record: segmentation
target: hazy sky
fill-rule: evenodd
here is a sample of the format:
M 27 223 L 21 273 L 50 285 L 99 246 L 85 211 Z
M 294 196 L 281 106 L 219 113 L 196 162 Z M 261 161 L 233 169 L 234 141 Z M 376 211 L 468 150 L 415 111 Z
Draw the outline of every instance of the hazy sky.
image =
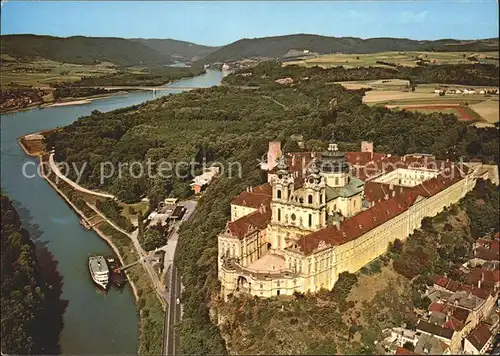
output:
M 223 45 L 239 39 L 296 33 L 310 33 L 333 36 L 380 37 L 402 37 L 414 39 L 427 39 L 450 38 L 468 39 L 498 37 L 498 4 L 496 0 L 468 0 L 454 1 L 432 0 L 398 1 L 368 1 L 264 2 L 243 2 L 182 2 L 82 1 L 22 1 L 10 0 L 2 3 L 1 34 L 30 33 L 69 36 L 73 35 L 160 38 L 171 38 L 209 45 Z

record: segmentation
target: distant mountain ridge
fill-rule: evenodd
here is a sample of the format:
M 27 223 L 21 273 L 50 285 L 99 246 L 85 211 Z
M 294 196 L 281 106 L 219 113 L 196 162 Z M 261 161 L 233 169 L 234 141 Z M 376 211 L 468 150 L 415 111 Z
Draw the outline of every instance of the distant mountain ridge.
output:
M 168 39 L 131 39 L 107 37 L 87 37 L 83 36 L 59 37 L 41 35 L 21 34 L 19 35 L 1 35 L 1 53 L 9 55 L 16 58 L 25 59 L 43 58 L 61 62 L 80 64 L 91 64 L 97 61 L 113 63 L 120 66 L 143 65 L 160 65 L 171 64 L 177 61 L 189 61 L 200 58 L 219 48 L 198 45 L 193 43 Z
M 26 59 L 43 58 L 61 62 L 80 64 L 91 64 L 97 61 L 108 62 L 124 66 L 144 64 L 147 65 L 156 65 L 173 63 L 173 61 L 164 57 L 156 51 L 140 43 L 121 38 L 104 38 L 77 36 L 63 38 L 59 37 L 25 34 L 21 35 L 1 35 L 1 53 L 9 55 L 16 58 Z
M 153 39 L 135 38 L 130 40 L 139 42 L 156 51 L 162 55 L 178 61 L 189 62 L 198 60 L 215 51 L 222 47 L 216 47 L 200 45 L 194 43 L 172 39 Z
M 195 62 L 200 64 L 231 61 L 254 57 L 282 59 L 289 52 L 306 50 L 320 54 L 335 53 L 373 53 L 387 51 L 461 51 L 467 52 L 498 51 L 498 38 L 475 40 L 463 40 L 445 39 L 430 41 L 422 41 L 399 38 L 374 38 L 364 39 L 353 37 L 331 37 L 308 34 L 299 34 L 249 39 L 242 39 L 221 47 L 214 47 L 170 39 L 160 39 L 97 37 L 74 36 L 65 38 L 52 36 L 25 34 L 17 35 L 1 35 L 0 52 L 21 59 L 45 58 L 60 62 L 83 64 L 90 64 L 100 61 L 110 62 L 120 66 L 143 65 L 162 65 L 171 64 L 176 61 Z
M 400 38 L 374 38 L 364 39 L 352 37 L 331 37 L 307 34 L 290 35 L 238 40 L 217 50 L 203 58 L 201 62 L 205 63 L 222 62 L 254 57 L 280 58 L 291 50 L 307 50 L 321 54 L 334 53 L 374 53 L 388 51 L 442 51 L 446 52 L 455 51 L 473 52 L 488 51 L 498 51 L 498 38 L 475 40 L 465 40 L 445 39 L 429 41 L 423 41 Z

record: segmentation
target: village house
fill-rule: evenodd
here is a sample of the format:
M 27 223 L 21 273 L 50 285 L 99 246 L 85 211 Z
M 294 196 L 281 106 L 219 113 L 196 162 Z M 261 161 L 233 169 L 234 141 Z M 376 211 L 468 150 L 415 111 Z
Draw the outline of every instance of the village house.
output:
M 408 342 L 415 346 L 417 343 L 420 335 L 417 331 L 400 327 L 395 327 L 391 329 L 385 329 L 383 332 L 388 335 L 383 342 L 388 345 L 399 347 L 403 347 L 404 344 Z
M 212 166 L 213 167 L 206 168 L 202 174 L 195 177 L 190 184 L 195 194 L 198 194 L 209 185 L 212 181 L 220 172 L 220 167 Z
M 464 354 L 475 355 L 481 355 L 486 354 L 486 352 L 491 345 L 493 338 L 493 336 L 487 325 L 481 323 L 465 338 L 464 343 L 464 349 L 463 347 Z
M 456 354 L 461 348 L 461 341 L 460 334 L 449 328 L 445 328 L 420 320 L 419 320 L 415 329 L 422 334 L 415 350 L 417 354 L 441 354 L 448 353 Z

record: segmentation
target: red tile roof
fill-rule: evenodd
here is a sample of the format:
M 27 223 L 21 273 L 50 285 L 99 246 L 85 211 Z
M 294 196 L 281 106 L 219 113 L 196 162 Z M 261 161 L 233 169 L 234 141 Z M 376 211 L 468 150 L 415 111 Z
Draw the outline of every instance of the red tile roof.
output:
M 458 307 L 453 307 L 452 310 L 452 316 L 463 323 L 465 323 L 470 313 L 467 309 L 465 309 Z
M 465 275 L 469 283 L 477 285 L 480 280 L 481 284 L 485 286 L 493 286 L 500 282 L 500 270 L 494 270 L 492 271 L 484 269 L 478 268 L 473 268 L 470 272 Z
M 400 167 L 418 166 L 427 167 L 438 164 L 438 168 L 445 167 L 439 176 L 414 187 L 397 187 L 391 191 L 389 185 L 371 182 L 365 183 L 365 195 L 368 201 L 377 202 L 374 206 L 342 222 L 337 226 L 328 227 L 304 236 L 296 243 L 303 253 L 308 254 L 317 248 L 321 241 L 331 245 L 340 245 L 352 240 L 406 211 L 415 201 L 418 196 L 429 197 L 443 190 L 462 179 L 462 171 L 468 171 L 466 167 L 459 168 L 448 162 L 437 162 L 431 157 L 406 156 L 402 157 L 364 152 L 350 152 L 346 154 L 346 159 L 350 164 L 363 165 L 373 164 L 375 171 L 390 170 Z M 250 207 L 258 209 L 262 206 L 267 207 L 266 214 L 256 212 L 228 224 L 229 232 L 235 236 L 243 237 L 249 226 L 260 226 L 268 223 L 270 219 L 270 212 L 269 205 L 272 198 L 272 187 L 267 183 L 249 192 L 243 192 L 232 200 L 232 204 Z M 304 165 L 321 155 L 317 153 L 303 152 L 286 153 L 287 162 L 290 170 L 297 173 L 297 184 L 301 186 Z M 393 163 L 389 167 L 385 167 L 382 163 Z M 448 286 L 456 290 L 458 286 L 453 285 Z M 249 221 L 255 219 L 255 224 Z M 445 174 L 451 178 L 444 177 Z
M 483 288 L 473 288 L 471 291 L 471 293 L 477 297 L 482 299 L 485 300 L 492 294 L 492 290 L 493 289 L 481 287 Z
M 500 261 L 500 254 L 499 250 L 490 249 L 482 247 L 480 247 L 475 250 L 475 254 L 474 255 L 476 258 L 488 261 Z
M 454 292 L 458 291 L 462 291 L 469 292 L 473 295 L 485 300 L 494 292 L 492 286 L 484 286 L 478 289 L 476 285 L 470 285 L 461 283 L 438 276 L 434 278 L 434 283 L 439 285 L 446 289 Z M 447 281 L 445 286 L 441 285 L 446 281 Z M 439 284 L 437 283 L 439 280 Z
M 416 353 L 412 351 L 405 349 L 407 348 L 402 347 L 398 347 L 396 350 L 395 354 L 398 355 L 416 355 Z
M 262 185 L 252 188 L 251 187 L 252 191 L 245 191 L 241 193 L 232 200 L 231 204 L 242 206 L 249 207 L 257 209 L 262 205 L 266 206 L 270 204 L 272 197 L 272 189 L 271 184 L 267 183 Z
M 454 332 L 454 330 L 453 329 L 443 328 L 438 325 L 431 324 L 420 319 L 417 323 L 416 329 L 427 333 L 445 338 L 451 340 L 453 336 Z
M 311 161 L 322 156 L 320 152 L 290 152 L 285 154 L 286 161 L 289 171 L 295 173 L 297 171 L 298 177 L 302 177 L 302 172 L 308 168 Z M 276 167 L 269 172 L 274 174 L 276 171 Z
M 489 249 L 493 249 L 498 251 L 500 248 L 500 241 L 498 238 L 492 239 L 481 238 L 476 241 L 476 245 L 483 247 L 485 247 Z
M 260 231 L 266 228 L 268 223 L 271 218 L 271 210 L 268 206 L 263 209 L 260 209 L 237 220 L 228 222 L 226 226 L 226 230 L 229 235 L 242 239 L 249 234 L 256 231 Z
M 376 203 L 394 196 L 397 195 L 406 193 L 413 190 L 411 188 L 391 185 L 389 184 L 370 181 L 365 183 L 364 190 L 365 197 L 368 201 Z
M 411 205 L 415 201 L 416 197 L 410 193 L 407 195 L 399 195 L 393 198 L 384 201 L 352 217 L 341 222 L 338 227 L 334 226 L 328 227 L 301 237 L 297 242 L 299 248 L 304 254 L 309 254 L 319 246 L 320 240 L 331 245 L 341 245 L 358 237 L 389 220 L 406 211 Z
M 433 280 L 435 284 L 441 287 L 446 288 L 449 282 L 449 279 L 438 275 L 437 275 L 435 276 L 434 276 Z
M 481 323 L 474 329 L 471 332 L 467 337 L 467 340 L 479 351 L 489 342 L 492 336 L 492 335 L 489 329 L 485 324 Z
M 434 302 L 430 304 L 428 308 L 428 311 L 433 312 L 441 312 L 445 306 L 445 304 L 438 302 Z
M 475 246 L 476 246 L 475 251 L 475 257 L 486 260 L 491 261 L 500 261 L 500 241 L 497 237 L 493 239 L 482 238 L 477 240 Z
M 349 164 L 359 166 L 365 166 L 371 162 L 377 163 L 387 158 L 386 154 L 366 152 L 347 152 L 346 155 L 346 160 Z
M 446 329 L 451 329 L 455 331 L 460 331 L 464 328 L 465 324 L 453 317 L 451 317 L 448 321 L 443 324 L 442 327 Z
M 447 289 L 453 292 L 458 291 L 460 289 L 461 285 L 461 283 L 456 281 L 450 280 L 446 288 Z

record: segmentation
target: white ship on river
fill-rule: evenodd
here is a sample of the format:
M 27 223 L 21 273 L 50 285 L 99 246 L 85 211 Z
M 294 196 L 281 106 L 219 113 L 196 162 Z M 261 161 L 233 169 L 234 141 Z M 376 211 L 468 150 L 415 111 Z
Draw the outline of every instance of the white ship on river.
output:
M 108 266 L 104 257 L 102 256 L 94 256 L 89 258 L 89 271 L 92 278 L 95 283 L 99 286 L 106 290 L 108 286 L 109 280 L 109 271 Z

